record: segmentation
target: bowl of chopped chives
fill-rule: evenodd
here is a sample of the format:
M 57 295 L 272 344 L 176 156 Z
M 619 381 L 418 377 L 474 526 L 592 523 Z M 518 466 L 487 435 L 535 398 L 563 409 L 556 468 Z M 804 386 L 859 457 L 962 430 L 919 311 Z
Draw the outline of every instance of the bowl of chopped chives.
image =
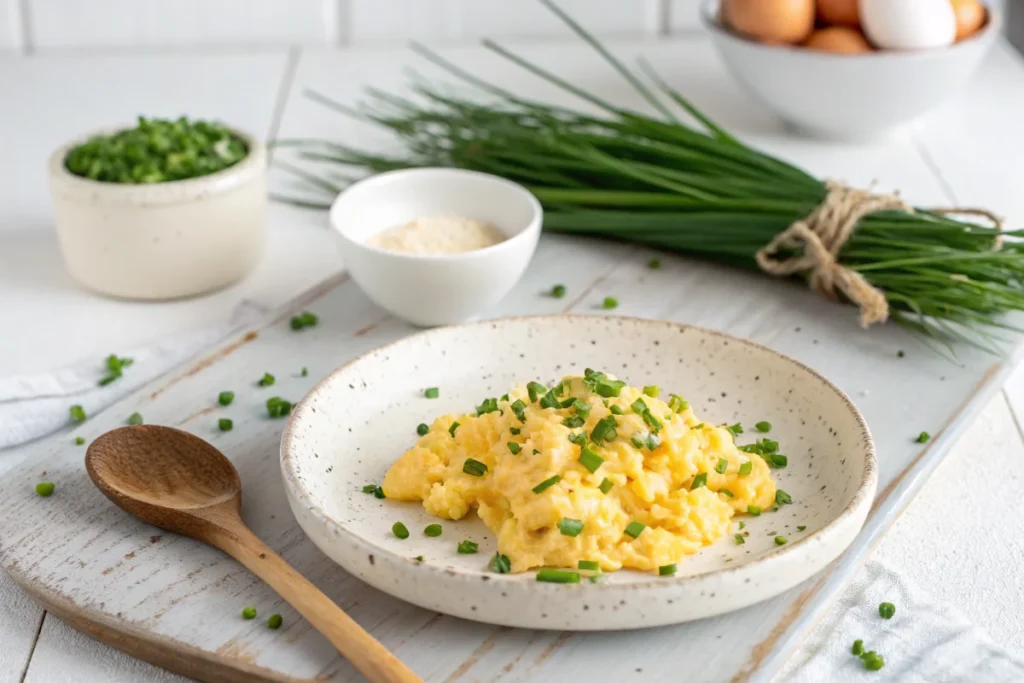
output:
M 220 289 L 241 279 L 255 267 L 263 253 L 266 204 L 266 152 L 262 141 L 219 123 L 183 118 L 173 120 L 139 117 L 135 126 L 97 132 L 58 148 L 50 157 L 48 171 L 57 234 L 65 266 L 74 279 L 90 290 L 120 298 L 158 300 L 193 296 Z

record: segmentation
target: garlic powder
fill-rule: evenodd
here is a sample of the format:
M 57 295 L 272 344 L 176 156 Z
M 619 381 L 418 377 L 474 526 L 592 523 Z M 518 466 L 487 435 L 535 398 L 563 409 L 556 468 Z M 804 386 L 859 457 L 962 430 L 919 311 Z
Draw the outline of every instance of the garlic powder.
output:
M 467 252 L 485 248 L 504 241 L 505 236 L 489 223 L 478 221 L 455 215 L 443 215 L 420 218 L 405 224 L 389 228 L 371 237 L 366 243 L 371 246 L 391 251 L 418 254 L 445 254 Z

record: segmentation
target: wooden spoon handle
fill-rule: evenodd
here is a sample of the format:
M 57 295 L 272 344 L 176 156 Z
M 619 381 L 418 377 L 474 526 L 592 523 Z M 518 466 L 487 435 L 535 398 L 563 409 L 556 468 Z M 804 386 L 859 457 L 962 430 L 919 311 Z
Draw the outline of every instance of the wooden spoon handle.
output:
M 335 646 L 340 653 L 361 673 L 373 683 L 423 683 L 422 679 L 407 667 L 317 588 L 265 544 L 240 522 L 229 529 L 223 529 L 212 542 L 241 563 L 270 586 Z

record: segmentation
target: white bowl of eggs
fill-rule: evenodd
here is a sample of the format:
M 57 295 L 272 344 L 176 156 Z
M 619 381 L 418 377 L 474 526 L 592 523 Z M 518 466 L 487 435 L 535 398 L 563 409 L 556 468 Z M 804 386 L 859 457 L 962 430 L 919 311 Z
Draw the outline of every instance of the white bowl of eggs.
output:
M 1002 16 L 978 0 L 706 0 L 702 17 L 729 71 L 753 95 L 793 127 L 806 134 L 829 139 L 852 140 L 882 137 L 926 114 L 969 79 L 1001 31 Z

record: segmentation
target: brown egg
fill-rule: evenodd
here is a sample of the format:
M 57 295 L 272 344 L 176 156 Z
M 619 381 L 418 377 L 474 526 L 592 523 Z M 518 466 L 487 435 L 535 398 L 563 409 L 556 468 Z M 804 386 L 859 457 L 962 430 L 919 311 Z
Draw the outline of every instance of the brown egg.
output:
M 859 0 L 817 0 L 818 16 L 823 23 L 830 25 L 838 25 L 860 28 Z
M 766 42 L 795 44 L 804 41 L 813 30 L 815 15 L 815 0 L 724 0 L 722 7 L 722 16 L 726 23 L 738 32 Z
M 978 0 L 951 0 L 955 12 L 957 30 L 956 35 L 956 41 L 962 40 L 974 34 L 985 24 L 987 16 L 986 7 Z
M 862 33 L 856 29 L 845 27 L 833 26 L 814 31 L 804 45 L 810 49 L 840 54 L 860 54 L 871 52 L 872 48 Z

